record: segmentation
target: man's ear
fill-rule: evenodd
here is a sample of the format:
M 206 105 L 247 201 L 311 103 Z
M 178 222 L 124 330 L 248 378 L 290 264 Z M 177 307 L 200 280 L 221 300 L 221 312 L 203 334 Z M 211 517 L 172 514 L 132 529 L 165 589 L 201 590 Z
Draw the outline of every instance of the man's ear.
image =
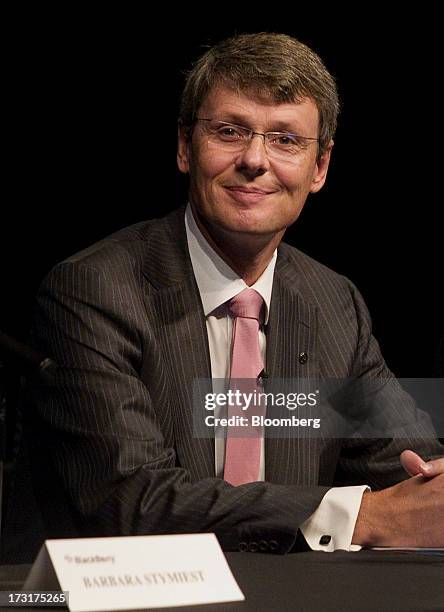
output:
M 332 149 L 334 144 L 334 140 L 331 140 L 324 153 L 317 159 L 310 190 L 311 193 L 315 193 L 319 191 L 323 186 L 326 180 L 327 173 L 330 161 Z
M 177 160 L 177 164 L 180 171 L 185 174 L 189 172 L 189 155 L 190 141 L 191 135 L 190 130 L 183 126 L 184 125 L 179 124 L 178 129 L 178 139 Z

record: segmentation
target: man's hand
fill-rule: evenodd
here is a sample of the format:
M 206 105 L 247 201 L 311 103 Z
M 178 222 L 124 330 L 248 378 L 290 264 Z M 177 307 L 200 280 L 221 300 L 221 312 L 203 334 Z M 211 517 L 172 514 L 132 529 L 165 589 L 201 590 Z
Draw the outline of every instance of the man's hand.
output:
M 417 453 L 407 449 L 400 456 L 401 465 L 412 478 L 379 492 L 364 494 L 353 537 L 352 543 L 367 546 L 387 546 L 438 547 L 444 546 L 444 457 L 426 462 Z
M 411 476 L 415 476 L 419 474 L 429 478 L 439 475 L 444 473 L 444 458 L 435 459 L 427 462 L 414 452 L 410 450 L 406 450 L 401 453 L 400 458 L 401 463 L 406 472 Z
M 405 481 L 381 491 L 364 493 L 353 536 L 352 543 L 364 546 L 438 547 L 444 547 L 444 473 L 440 473 L 433 478 L 417 475 Z

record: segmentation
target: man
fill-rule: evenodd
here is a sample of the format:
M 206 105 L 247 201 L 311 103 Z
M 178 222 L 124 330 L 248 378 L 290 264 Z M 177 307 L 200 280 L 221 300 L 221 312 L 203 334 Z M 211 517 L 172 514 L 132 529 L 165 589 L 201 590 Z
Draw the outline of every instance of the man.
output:
M 304 45 L 286 35 L 261 33 L 238 36 L 218 44 L 199 59 L 188 76 L 182 100 L 177 158 L 180 171 L 189 175 L 189 206 L 166 217 L 128 227 L 55 267 L 41 287 L 33 332 L 35 346 L 60 365 L 53 382 L 36 388 L 38 435 L 34 435 L 33 466 L 47 517 L 56 492 L 61 492 L 75 532 L 87 535 L 122 535 L 215 531 L 224 550 L 288 552 L 306 544 L 317 550 L 353 549 L 365 545 L 443 546 L 444 470 L 442 450 L 426 417 L 415 415 L 409 399 L 394 382 L 394 409 L 400 430 L 415 417 L 415 436 L 380 439 L 264 438 L 240 461 L 243 446 L 232 442 L 229 428 L 224 431 L 226 440 L 196 437 L 193 432 L 193 382 L 200 378 L 234 378 L 237 329 L 243 316 L 231 309 L 242 292 L 259 299 L 257 315 L 246 315 L 256 326 L 255 379 L 262 363 L 269 378 L 391 378 L 372 333 L 365 304 L 351 283 L 281 241 L 287 227 L 296 221 L 310 192 L 315 194 L 325 184 L 339 107 L 334 82 L 318 57 Z M 244 474 L 254 453 L 253 477 Z M 43 466 L 53 465 L 57 486 Z M 59 536 L 69 532 L 52 524 Z

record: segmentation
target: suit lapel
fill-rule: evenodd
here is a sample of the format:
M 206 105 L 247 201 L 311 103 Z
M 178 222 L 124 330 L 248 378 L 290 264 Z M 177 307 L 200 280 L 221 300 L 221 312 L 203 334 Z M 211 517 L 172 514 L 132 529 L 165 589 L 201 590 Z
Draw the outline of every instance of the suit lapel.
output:
M 205 318 L 188 251 L 184 223 L 184 210 L 180 209 L 160 221 L 148 246 L 145 262 L 144 273 L 153 289 L 148 294 L 146 302 L 148 312 L 159 341 L 161 354 L 166 367 L 169 388 L 170 408 L 173 422 L 174 436 L 179 464 L 190 470 L 193 480 L 214 476 L 214 439 L 198 438 L 193 433 L 193 381 L 197 378 L 211 378 L 211 368 Z
M 266 369 L 271 381 L 282 378 L 289 379 L 315 378 L 318 374 L 316 343 L 317 329 L 317 314 L 316 307 L 305 300 L 299 288 L 299 279 L 294 267 L 278 250 L 278 258 L 275 271 L 269 320 L 266 331 L 267 343 Z M 317 461 L 318 445 L 317 440 L 298 436 L 298 430 L 287 428 L 288 437 L 276 438 L 266 437 L 265 450 L 266 480 L 283 484 L 300 484 L 309 485 L 317 483 L 318 475 Z M 283 385 L 278 384 L 275 391 L 284 391 Z

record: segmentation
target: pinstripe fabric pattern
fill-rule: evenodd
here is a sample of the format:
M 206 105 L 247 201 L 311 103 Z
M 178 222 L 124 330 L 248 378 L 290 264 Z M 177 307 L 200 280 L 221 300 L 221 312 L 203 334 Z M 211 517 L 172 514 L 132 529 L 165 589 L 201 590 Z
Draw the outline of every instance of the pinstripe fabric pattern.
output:
M 39 463 L 39 449 L 50 449 L 51 462 L 68 495 L 71 512 L 78 530 L 86 535 L 141 534 L 215 531 L 225 550 L 237 549 L 240 540 L 276 540 L 278 553 L 290 550 L 295 542 L 298 526 L 312 513 L 331 484 L 366 483 L 383 488 L 403 478 L 397 459 L 402 448 L 412 447 L 429 456 L 443 451 L 429 436 L 433 435 L 427 420 L 418 425 L 417 440 L 352 441 L 300 439 L 266 439 L 266 482 L 234 487 L 214 476 L 214 441 L 192 437 L 192 382 L 195 377 L 210 377 L 210 362 L 205 320 L 188 253 L 182 209 L 162 219 L 140 223 L 115 234 L 53 268 L 40 289 L 33 331 L 33 343 L 61 365 L 54 385 L 36 388 L 36 420 L 40 432 L 34 455 L 37 477 L 48 473 Z M 267 367 L 272 377 L 345 377 L 354 375 L 372 377 L 389 375 L 371 331 L 364 303 L 351 283 L 288 245 L 281 245 L 277 260 L 267 336 Z M 397 387 L 391 400 L 401 419 L 413 409 Z M 307 363 L 300 363 L 299 354 L 303 351 L 308 355 Z

